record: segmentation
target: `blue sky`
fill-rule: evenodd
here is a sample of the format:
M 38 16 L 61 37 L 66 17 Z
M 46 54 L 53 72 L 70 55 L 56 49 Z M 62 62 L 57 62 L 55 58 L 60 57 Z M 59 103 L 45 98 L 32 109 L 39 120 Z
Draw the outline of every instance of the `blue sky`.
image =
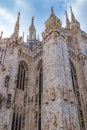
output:
M 31 17 L 34 16 L 35 16 L 35 25 L 37 33 L 37 38 L 39 33 L 40 37 L 41 39 L 41 33 L 44 29 L 44 25 L 45 21 L 49 18 L 50 13 L 50 9 L 52 5 L 54 7 L 54 11 L 57 17 L 61 19 L 62 21 L 63 26 L 65 26 L 65 11 L 66 9 L 69 15 L 69 19 L 70 17 L 70 8 L 69 10 L 70 5 L 72 6 L 74 14 L 75 14 L 76 19 L 80 22 L 81 26 L 82 29 L 87 32 L 87 0 L 0 0 L 0 31 L 3 31 L 3 37 L 8 37 L 13 33 L 14 27 L 17 18 L 17 14 L 19 10 L 21 14 L 20 23 L 20 35 L 22 35 L 24 31 L 25 35 L 25 40 L 26 38 L 26 37 L 29 33 L 28 30 L 29 30 L 29 26 L 31 22 Z

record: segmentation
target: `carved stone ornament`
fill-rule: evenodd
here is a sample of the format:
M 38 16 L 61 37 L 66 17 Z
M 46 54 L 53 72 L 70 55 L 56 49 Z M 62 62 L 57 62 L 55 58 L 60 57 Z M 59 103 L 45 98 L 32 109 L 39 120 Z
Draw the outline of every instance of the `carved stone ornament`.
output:
M 45 124 L 45 130 L 49 130 L 50 128 L 50 123 L 48 119 Z
M 63 91 L 64 100 L 67 100 L 68 99 L 68 95 L 67 90 L 65 87 Z
M 48 90 L 45 90 L 44 95 L 44 103 L 46 104 L 50 103 L 49 102 Z
M 50 93 L 50 97 L 53 102 L 55 99 L 55 89 L 53 88 L 51 88 Z

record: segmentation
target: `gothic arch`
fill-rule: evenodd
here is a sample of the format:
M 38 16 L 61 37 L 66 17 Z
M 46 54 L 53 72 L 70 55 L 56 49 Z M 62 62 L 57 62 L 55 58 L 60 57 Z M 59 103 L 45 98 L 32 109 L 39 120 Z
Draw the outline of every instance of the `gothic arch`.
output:
M 27 63 L 23 60 L 22 59 L 19 63 L 20 66 L 20 64 L 24 65 L 24 66 L 26 70 L 27 71 L 28 71 L 28 67 Z
M 81 130 L 85 130 L 85 125 L 84 120 L 82 107 L 81 102 L 79 88 L 78 83 L 77 79 L 78 81 L 77 77 L 77 73 L 74 65 L 72 61 L 70 59 L 70 63 L 71 75 L 72 80 L 73 90 L 76 98 L 77 104 L 78 114 L 79 118 L 80 128 Z
M 21 130 L 22 128 L 23 118 L 23 114 L 20 110 L 19 112 L 19 108 L 16 107 L 13 112 L 12 123 L 11 130 Z

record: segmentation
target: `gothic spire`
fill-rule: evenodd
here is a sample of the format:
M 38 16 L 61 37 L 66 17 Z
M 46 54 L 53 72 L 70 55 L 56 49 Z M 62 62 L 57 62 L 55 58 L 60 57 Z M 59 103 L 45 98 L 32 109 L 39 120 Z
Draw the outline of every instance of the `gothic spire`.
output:
M 71 22 L 74 23 L 76 21 L 75 18 L 74 14 L 72 10 L 72 6 L 70 6 L 71 14 Z
M 51 15 L 54 14 L 53 5 L 51 8 Z
M 18 35 L 19 33 L 19 26 L 20 16 L 20 12 L 18 12 L 18 17 L 15 25 L 14 34 Z
M 34 15 L 31 20 L 31 24 L 29 28 L 29 39 L 30 39 L 34 40 L 36 37 L 36 30 L 34 24 Z
M 70 28 L 70 23 L 67 13 L 67 11 L 65 11 L 66 19 L 66 27 L 69 28 Z

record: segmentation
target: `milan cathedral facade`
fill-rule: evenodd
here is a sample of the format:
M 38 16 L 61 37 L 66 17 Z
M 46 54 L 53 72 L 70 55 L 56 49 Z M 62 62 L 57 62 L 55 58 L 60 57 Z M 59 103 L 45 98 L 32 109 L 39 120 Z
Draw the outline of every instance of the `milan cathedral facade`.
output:
M 19 31 L 20 13 L 18 13 L 18 17 L 15 26 L 13 34 L 8 38 L 2 38 L 2 32 L 0 38 L 0 130 L 87 130 L 87 49 L 86 51 L 87 45 L 87 35 L 80 27 L 80 23 L 76 19 L 73 12 L 70 6 L 71 14 L 71 21 L 70 21 L 66 11 L 66 27 L 62 27 L 62 23 L 60 19 L 56 17 L 52 7 L 51 12 L 49 19 L 45 23 L 45 29 L 42 33 L 42 41 L 36 38 L 36 31 L 34 23 L 34 19 L 32 16 L 31 24 L 29 28 L 29 34 L 25 43 L 24 38 L 19 36 Z

